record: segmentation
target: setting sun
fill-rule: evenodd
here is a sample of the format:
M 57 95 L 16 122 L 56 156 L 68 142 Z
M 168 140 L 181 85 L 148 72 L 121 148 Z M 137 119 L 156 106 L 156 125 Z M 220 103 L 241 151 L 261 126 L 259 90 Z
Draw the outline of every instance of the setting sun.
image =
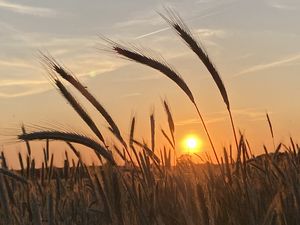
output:
M 194 153 L 201 151 L 202 144 L 202 140 L 198 137 L 195 135 L 188 135 L 188 136 L 184 138 L 182 145 L 184 152 L 189 153 L 187 154 Z
M 188 140 L 187 138 L 187 143 L 186 143 L 188 148 L 191 148 L 192 149 L 196 147 L 197 145 L 197 140 L 193 138 L 189 138 Z

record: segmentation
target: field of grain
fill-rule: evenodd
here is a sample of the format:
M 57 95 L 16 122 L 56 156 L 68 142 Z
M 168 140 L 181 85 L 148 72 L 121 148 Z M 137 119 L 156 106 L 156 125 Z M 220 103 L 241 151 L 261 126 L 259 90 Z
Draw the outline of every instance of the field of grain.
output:
M 192 33 L 175 12 L 168 9 L 166 15 L 161 15 L 177 34 L 196 55 L 209 72 L 219 91 L 227 109 L 235 143 L 229 149 L 223 148 L 223 155 L 218 155 L 212 138 L 192 93 L 190 89 L 180 74 L 163 60 L 158 60 L 137 48 L 126 46 L 102 37 L 108 50 L 122 57 L 149 67 L 159 72 L 175 83 L 186 95 L 189 102 L 194 106 L 202 125 L 199 129 L 204 129 L 209 141 L 213 157 L 202 158 L 196 155 L 202 163 L 194 163 L 188 154 L 178 158 L 176 154 L 175 125 L 168 103 L 163 102 L 168 122 L 169 130 L 158 130 L 154 115 L 150 115 L 151 139 L 150 144 L 139 141 L 139 134 L 135 132 L 135 117 L 132 118 L 129 141 L 126 139 L 111 116 L 102 105 L 77 78 L 49 55 L 41 53 L 41 60 L 48 71 L 49 77 L 62 95 L 94 134 L 95 139 L 79 133 L 52 129 L 28 131 L 24 125 L 17 139 L 24 141 L 27 151 L 26 158 L 19 154 L 20 171 L 9 170 L 4 154 L 2 152 L 2 166 L 0 170 L 0 224 L 60 225 L 65 224 L 91 225 L 95 224 L 112 225 L 246 225 L 286 225 L 299 224 L 300 218 L 300 174 L 300 147 L 291 139 L 288 145 L 275 143 L 272 125 L 268 114 L 266 115 L 274 145 L 271 150 L 264 147 L 265 153 L 259 156 L 254 156 L 246 137 L 237 133 L 226 88 L 216 68 Z M 106 121 L 112 134 L 116 137 L 118 143 L 109 147 L 105 138 L 94 120 L 70 91 L 71 87 L 76 89 L 98 112 Z M 65 142 L 78 159 L 73 161 L 66 150 L 63 169 L 52 166 L 56 156 L 49 154 L 52 140 Z M 31 141 L 45 141 L 43 164 L 41 168 L 36 168 L 31 146 Z M 86 165 L 81 158 L 80 151 L 76 149 L 77 144 L 83 145 L 93 150 L 100 165 Z M 169 145 L 162 149 L 157 149 L 155 135 L 161 131 Z

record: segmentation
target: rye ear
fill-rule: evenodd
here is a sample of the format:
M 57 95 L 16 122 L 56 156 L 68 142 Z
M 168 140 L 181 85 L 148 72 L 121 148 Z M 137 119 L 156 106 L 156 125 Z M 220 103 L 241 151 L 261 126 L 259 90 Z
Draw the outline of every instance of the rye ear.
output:
M 180 75 L 172 68 L 166 63 L 158 60 L 152 57 L 147 55 L 140 50 L 136 48 L 128 48 L 122 45 L 112 41 L 108 39 L 102 39 L 106 41 L 111 51 L 124 58 L 147 66 L 156 70 L 160 72 L 176 83 L 179 88 L 186 94 L 194 106 L 197 112 L 209 141 L 217 161 L 219 165 L 220 164 L 218 159 L 214 145 L 206 125 L 202 115 L 196 103 L 193 95 L 190 89 L 186 83 Z
M 68 82 L 75 88 L 92 104 L 103 117 L 106 120 L 110 127 L 110 131 L 117 137 L 124 146 L 125 147 L 127 147 L 125 142 L 121 135 L 121 133 L 117 125 L 114 121 L 111 116 L 98 100 L 91 94 L 88 90 L 73 74 L 68 71 L 53 58 L 42 53 L 41 52 L 41 56 L 43 60 L 43 63 L 46 65 L 54 72 L 60 77 L 67 81 Z
M 159 13 L 160 15 L 176 32 L 192 51 L 195 53 L 205 66 L 211 75 L 218 88 L 221 95 L 228 111 L 233 132 L 236 146 L 238 149 L 238 144 L 236 132 L 234 123 L 230 106 L 230 104 L 226 89 L 224 84 L 219 73 L 214 65 L 211 61 L 207 53 L 201 45 L 200 41 L 197 41 L 188 27 L 183 21 L 177 13 L 169 9 L 166 9 L 168 17 L 164 16 L 164 15 Z

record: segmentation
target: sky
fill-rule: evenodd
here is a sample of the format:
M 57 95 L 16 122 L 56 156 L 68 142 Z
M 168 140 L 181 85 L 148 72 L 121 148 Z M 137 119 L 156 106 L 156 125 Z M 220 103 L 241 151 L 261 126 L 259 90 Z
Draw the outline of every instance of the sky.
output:
M 137 119 L 136 137 L 140 140 L 149 140 L 149 115 L 154 111 L 158 130 L 162 127 L 167 130 L 167 122 L 162 105 L 162 99 L 167 99 L 172 111 L 176 127 L 176 138 L 178 143 L 188 134 L 196 134 L 204 141 L 202 152 L 211 152 L 204 132 L 195 110 L 181 90 L 171 81 L 156 71 L 123 59 L 106 51 L 101 36 L 130 45 L 141 47 L 153 55 L 161 56 L 180 73 L 193 92 L 196 100 L 218 149 L 219 154 L 234 141 L 225 106 L 215 84 L 202 64 L 159 15 L 158 12 L 165 13 L 164 7 L 169 7 L 177 11 L 204 47 L 220 73 L 228 92 L 237 129 L 247 136 L 255 155 L 263 152 L 263 143 L 272 151 L 272 141 L 266 117 L 266 111 L 270 116 L 274 130 L 276 143 L 283 142 L 287 143 L 291 135 L 297 141 L 300 137 L 299 101 L 297 97 L 300 93 L 300 47 L 299 43 L 300 31 L 297 27 L 300 20 L 300 2 L 296 0 L 190 0 L 148 1 L 144 0 L 88 1 L 71 0 L 65 1 L 16 1 L 0 0 L 0 131 L 2 147 L 9 160 L 11 166 L 17 165 L 16 153 L 21 152 L 25 155 L 24 144 L 17 142 L 15 137 L 20 131 L 22 122 L 32 130 L 38 126 L 71 130 L 90 134 L 89 130 L 49 81 L 47 72 L 40 63 L 39 51 L 50 54 L 78 77 L 107 109 L 120 127 L 124 136 L 128 136 L 131 118 L 134 114 Z M 74 93 L 96 120 L 103 132 L 107 132 L 107 124 L 73 89 Z M 57 155 L 63 155 L 66 146 L 59 143 L 50 143 Z M 41 155 L 42 144 L 35 147 L 34 151 L 37 156 Z M 164 143 L 161 134 L 157 131 L 157 142 Z M 93 155 L 86 154 L 86 160 L 93 160 Z

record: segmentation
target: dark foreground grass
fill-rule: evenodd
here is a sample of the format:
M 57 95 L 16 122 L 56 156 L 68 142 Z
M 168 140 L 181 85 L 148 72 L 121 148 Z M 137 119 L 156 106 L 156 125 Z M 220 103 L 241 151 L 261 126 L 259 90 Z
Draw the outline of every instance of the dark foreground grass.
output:
M 219 166 L 211 163 L 199 164 L 193 164 L 188 157 L 178 159 L 177 167 L 170 167 L 172 158 L 165 154 L 159 164 L 143 148 L 139 149 L 138 163 L 134 165 L 116 166 L 108 162 L 101 166 L 87 166 L 79 159 L 77 164 L 68 159 L 67 153 L 64 168 L 53 168 L 52 161 L 45 151 L 45 160 L 41 169 L 36 170 L 34 160 L 29 157 L 21 163 L 30 166 L 19 171 L 9 171 L 4 164 L 0 172 L 0 224 L 90 224 L 123 224 L 133 225 L 138 224 L 177 225 L 188 224 L 219 225 L 230 224 L 235 225 L 280 224 L 299 224 L 300 217 L 299 210 L 300 199 L 299 186 L 300 177 L 299 173 L 300 165 L 299 147 L 291 147 L 285 150 L 279 146 L 276 153 L 268 154 L 258 157 L 249 157 L 250 153 L 242 139 L 239 146 L 241 150 L 240 159 L 231 159 L 225 150 Z

